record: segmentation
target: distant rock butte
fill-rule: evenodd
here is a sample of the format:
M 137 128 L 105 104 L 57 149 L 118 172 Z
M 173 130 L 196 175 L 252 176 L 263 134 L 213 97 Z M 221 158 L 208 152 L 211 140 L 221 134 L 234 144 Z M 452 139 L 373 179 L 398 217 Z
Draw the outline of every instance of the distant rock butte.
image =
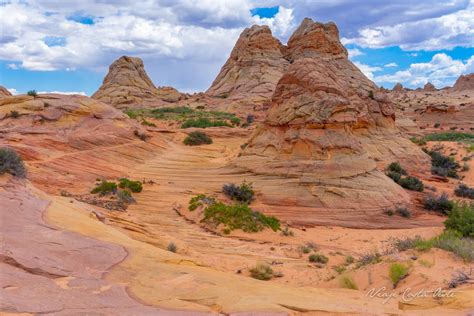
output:
M 454 91 L 462 91 L 473 90 L 474 92 L 474 73 L 473 73 L 465 75 L 461 75 L 456 81 L 452 89 Z
M 12 96 L 12 95 L 5 87 L 1 86 L 0 87 L 0 98 L 6 97 L 8 96 Z
M 398 92 L 400 92 L 404 90 L 404 88 L 401 83 L 397 83 L 397 85 L 396 83 L 392 90 Z
M 134 57 L 122 56 L 111 64 L 109 71 L 104 79 L 101 87 L 91 97 L 118 108 L 137 107 L 146 107 L 152 105 L 159 105 L 168 102 L 176 102 L 186 97 L 175 89 L 171 87 L 156 87 L 148 76 L 145 71 L 143 62 L 140 58 Z
M 278 212 L 278 206 L 291 205 L 299 209 L 299 215 L 293 215 L 292 221 L 311 223 L 334 223 L 326 218 L 336 219 L 342 225 L 357 225 L 354 221 L 360 220 L 372 223 L 381 219 L 373 216 L 381 213 L 381 209 L 409 203 L 409 196 L 403 189 L 383 174 L 381 170 L 391 162 L 398 161 L 408 168 L 422 172 L 424 163 L 429 164 L 428 156 L 415 145 L 401 136 L 395 126 L 395 117 L 393 107 L 385 95 L 379 92 L 377 86 L 363 75 L 361 71 L 348 60 L 346 50 L 340 42 L 336 25 L 316 23 L 309 19 L 305 19 L 289 40 L 288 49 L 293 61 L 279 81 L 272 98 L 266 121 L 260 126 L 233 165 L 253 174 L 267 177 L 269 191 L 262 192 L 262 198 Z M 278 190 L 276 183 L 282 179 L 293 179 L 298 185 L 294 188 L 285 186 L 285 190 Z M 347 213 L 344 217 L 336 212 Z M 319 211 L 332 214 L 321 215 Z
M 431 92 L 437 91 L 437 90 L 434 85 L 429 82 L 425 84 L 423 88 L 424 91 Z

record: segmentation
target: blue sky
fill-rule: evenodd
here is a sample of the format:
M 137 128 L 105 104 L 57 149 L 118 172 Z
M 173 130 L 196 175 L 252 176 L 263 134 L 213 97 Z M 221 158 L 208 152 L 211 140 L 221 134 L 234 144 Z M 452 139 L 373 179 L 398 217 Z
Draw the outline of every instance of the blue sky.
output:
M 109 65 L 117 58 L 123 55 L 139 56 L 144 60 L 147 72 L 157 86 L 172 86 L 184 92 L 204 91 L 208 88 L 224 63 L 241 31 L 252 24 L 268 24 L 273 33 L 284 43 L 305 16 L 323 22 L 334 21 L 339 27 L 341 38 L 350 53 L 350 58 L 370 79 L 385 87 L 392 87 L 397 81 L 413 89 L 430 81 L 440 88 L 452 84 L 459 75 L 474 72 L 474 5 L 472 0 L 431 1 L 412 1 L 341 0 L 337 1 L 291 0 L 286 1 L 264 0 L 189 1 L 185 0 L 165 1 L 154 0 L 142 1 L 125 0 L 105 1 L 84 0 L 80 1 L 50 1 L 44 0 L 0 1 L 0 84 L 17 93 L 24 93 L 28 90 L 74 92 L 91 95 L 100 85 Z

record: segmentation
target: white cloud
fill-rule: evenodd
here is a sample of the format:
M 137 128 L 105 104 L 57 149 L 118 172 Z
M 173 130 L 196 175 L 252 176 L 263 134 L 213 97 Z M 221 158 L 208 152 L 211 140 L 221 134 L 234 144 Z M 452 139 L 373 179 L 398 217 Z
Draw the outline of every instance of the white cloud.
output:
M 358 31 L 359 35 L 353 38 L 345 39 L 346 43 L 356 44 L 363 47 L 378 48 L 390 46 L 399 46 L 404 50 L 433 50 L 448 49 L 457 46 L 472 47 L 474 42 L 474 4 L 472 3 L 466 8 L 450 14 L 402 23 L 363 28 Z
M 71 95 L 80 95 L 87 96 L 87 94 L 86 93 L 82 91 L 78 92 L 74 91 L 39 91 L 38 94 L 54 94 Z
M 349 58 L 353 58 L 357 56 L 364 55 L 364 53 L 357 48 L 352 48 L 354 49 L 348 49 L 348 52 Z
M 12 95 L 16 95 L 20 93 L 15 89 L 13 88 L 7 88 L 7 89 Z
M 382 71 L 382 68 L 380 67 L 367 65 L 356 61 L 354 63 L 370 80 L 374 80 L 374 72 Z
M 267 25 L 271 28 L 274 35 L 285 38 L 289 36 L 291 31 L 296 27 L 293 14 L 293 9 L 284 7 L 279 5 L 279 11 L 274 17 L 270 18 L 261 18 L 258 16 L 253 16 L 253 24 Z
M 18 67 L 15 63 L 11 63 L 7 65 L 8 68 L 13 70 L 17 70 L 18 68 Z
M 398 67 L 398 64 L 394 62 L 390 62 L 392 63 L 385 64 L 384 67 L 388 68 L 393 67 Z
M 455 60 L 443 53 L 439 53 L 434 55 L 430 61 L 426 63 L 412 63 L 409 68 L 405 70 L 398 71 L 393 74 L 382 75 L 374 77 L 374 81 L 381 83 L 386 82 L 391 83 L 395 83 L 399 82 L 409 87 L 418 87 L 430 82 L 439 88 L 450 85 L 462 74 L 474 72 L 474 55 L 469 58 L 466 62 L 459 60 Z

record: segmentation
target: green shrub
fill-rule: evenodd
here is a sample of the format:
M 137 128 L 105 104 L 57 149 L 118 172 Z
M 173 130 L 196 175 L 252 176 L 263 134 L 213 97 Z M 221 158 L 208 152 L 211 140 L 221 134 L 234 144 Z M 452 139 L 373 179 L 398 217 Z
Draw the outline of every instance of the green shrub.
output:
M 437 151 L 429 151 L 428 153 L 431 157 L 432 166 L 431 173 L 444 177 L 448 177 L 457 178 L 457 170 L 460 166 L 454 159 L 453 157 L 448 157 Z
M 254 211 L 245 204 L 227 205 L 221 202 L 217 202 L 210 205 L 204 210 L 204 218 L 200 221 L 216 226 L 223 225 L 223 228 L 231 231 L 235 229 L 240 229 L 246 232 L 258 232 L 266 228 L 270 228 L 274 231 L 280 230 L 280 221 L 276 218 L 272 216 L 266 216 L 260 212 Z
M 396 210 L 397 214 L 398 214 L 403 217 L 407 218 L 411 218 L 412 214 L 411 214 L 410 210 L 409 210 L 405 207 L 397 207 Z
M 438 133 L 430 134 L 423 137 L 427 141 L 467 141 L 474 140 L 474 134 L 465 133 L 459 132 L 446 132 L 442 133 Z
M 174 113 L 175 114 L 186 114 L 193 113 L 194 110 L 192 108 L 184 106 L 180 106 L 176 107 L 165 107 L 153 109 L 151 112 L 154 114 Z
M 403 169 L 401 165 L 397 162 L 392 162 L 388 167 L 388 171 L 394 172 L 402 175 L 406 175 L 407 173 L 405 169 Z
M 455 191 L 454 192 L 456 196 L 472 199 L 474 199 L 474 188 L 471 188 L 466 185 L 462 183 L 455 189 Z
M 252 277 L 259 280 L 269 280 L 273 277 L 274 273 L 272 268 L 268 265 L 259 263 L 254 267 L 249 270 L 251 274 L 251 278 Z
M 367 253 L 361 256 L 357 263 L 357 267 L 365 266 L 365 265 L 378 263 L 382 261 L 382 257 L 381 257 L 380 253 L 376 252 L 370 252 L 372 253 Z
M 144 119 L 143 119 L 141 123 L 141 124 L 145 126 L 156 127 L 156 124 L 155 124 Z
M 16 177 L 22 178 L 26 176 L 26 169 L 22 160 L 20 156 L 13 149 L 7 148 L 0 148 L 0 175 L 5 174 L 3 173 L 8 173 Z
M 120 178 L 119 181 L 119 187 L 123 189 L 128 189 L 133 192 L 136 193 L 138 193 L 142 191 L 143 187 L 141 182 L 139 181 L 133 181 L 126 178 Z
M 171 252 L 176 253 L 177 251 L 177 247 L 175 243 L 171 242 L 170 242 L 167 247 L 167 250 Z
M 212 144 L 212 139 L 206 134 L 202 132 L 198 131 L 193 131 L 184 139 L 183 143 L 186 145 L 193 146 L 205 144 Z
M 12 110 L 9 115 L 9 117 L 13 118 L 14 119 L 18 118 L 20 117 L 20 113 L 18 111 L 14 110 Z
M 181 128 L 188 128 L 193 127 L 200 128 L 217 127 L 224 126 L 228 127 L 232 127 L 230 124 L 225 121 L 221 120 L 211 120 L 207 118 L 198 118 L 196 119 L 189 119 L 184 122 L 181 126 Z
M 445 222 L 446 229 L 456 231 L 460 233 L 462 237 L 467 237 L 474 238 L 474 203 L 455 203 L 452 210 L 449 214 L 448 218 Z
M 446 193 L 442 193 L 439 197 L 436 197 L 431 195 L 424 199 L 423 204 L 426 209 L 438 212 L 444 214 L 449 214 L 449 213 L 452 209 L 454 205 L 453 201 L 449 200 L 448 196 Z
M 327 263 L 329 259 L 325 255 L 319 254 L 313 254 L 308 257 L 308 258 L 310 262 L 314 263 L 318 263 L 325 264 Z
M 354 263 L 355 260 L 354 259 L 352 256 L 347 256 L 345 259 L 345 261 L 346 265 L 350 265 L 350 264 Z
M 129 191 L 123 190 L 119 190 L 117 193 L 117 197 L 119 200 L 120 201 L 125 203 L 130 204 L 135 202 L 135 200 L 132 196 L 132 195 Z
M 282 235 L 285 236 L 289 236 L 293 237 L 294 236 L 294 232 L 291 230 L 290 230 L 288 225 L 286 225 L 284 229 L 281 232 Z
M 223 187 L 223 191 L 225 195 L 226 195 L 233 200 L 234 200 L 245 203 L 249 203 L 253 200 L 254 196 L 254 192 L 253 190 L 252 183 L 248 183 L 245 181 L 239 186 L 234 185 L 236 184 L 225 184 Z
M 427 142 L 422 138 L 412 137 L 411 136 L 410 141 L 411 141 L 415 144 L 421 146 L 427 145 L 426 144 Z
M 99 184 L 92 190 L 91 191 L 92 194 L 96 194 L 105 195 L 111 193 L 115 193 L 117 190 L 117 184 L 113 182 L 109 182 L 105 180 L 102 180 L 100 184 Z
M 32 96 L 35 98 L 36 96 L 37 98 L 37 94 L 36 90 L 31 90 L 27 92 L 27 95 Z
M 346 267 L 343 265 L 339 265 L 331 267 L 339 274 L 341 274 L 346 271 Z
M 447 230 L 439 236 L 433 239 L 432 242 L 433 247 L 439 248 L 453 253 L 467 262 L 474 262 L 474 238 L 462 238 L 461 232 L 449 230 Z M 472 233 L 472 225 L 470 230 Z
M 232 117 L 231 116 L 230 121 L 232 124 L 232 125 L 236 126 L 240 125 L 241 120 L 239 119 L 241 118 L 236 117 Z
M 409 190 L 422 192 L 424 189 L 424 185 L 422 181 L 415 177 L 410 176 L 406 176 L 408 177 L 402 178 L 398 181 L 398 184 L 404 188 Z
M 188 209 L 189 211 L 193 211 L 197 209 L 199 207 L 204 205 L 205 204 L 210 205 L 215 203 L 216 202 L 214 198 L 210 197 L 207 196 L 203 194 L 200 194 L 195 196 L 190 199 Z
M 399 263 L 394 263 L 390 265 L 389 275 L 394 287 L 403 279 L 408 276 L 408 273 L 409 269 L 406 265 Z
M 340 283 L 343 288 L 345 288 L 354 290 L 358 290 L 358 288 L 356 284 L 352 278 L 348 276 L 343 276 L 342 278 L 341 276 Z

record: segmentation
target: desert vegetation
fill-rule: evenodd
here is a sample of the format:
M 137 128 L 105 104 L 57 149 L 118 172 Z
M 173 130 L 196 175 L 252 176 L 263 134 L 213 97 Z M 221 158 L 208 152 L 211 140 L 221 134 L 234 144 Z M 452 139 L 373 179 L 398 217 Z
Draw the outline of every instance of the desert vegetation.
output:
M 254 192 L 253 188 L 252 183 L 248 183 L 245 181 L 239 185 L 236 185 L 232 183 L 230 184 L 225 184 L 222 189 L 225 195 L 229 197 L 232 200 L 237 201 L 243 203 L 247 203 L 249 204 L 254 198 Z
M 409 176 L 405 169 L 403 169 L 401 165 L 397 162 L 393 162 L 388 166 L 386 175 L 392 179 L 395 182 L 404 188 L 410 190 L 422 192 L 424 189 L 424 185 L 422 181 L 415 177 Z
M 206 111 L 202 109 L 194 109 L 190 107 L 182 106 L 175 107 L 166 107 L 150 109 L 127 109 L 123 111 L 131 118 L 145 120 L 145 118 L 154 118 L 152 119 L 180 122 L 182 128 L 187 128 L 194 127 L 198 128 L 219 127 L 225 126 L 228 127 L 238 126 L 241 122 L 240 118 L 231 113 L 218 111 Z
M 22 159 L 17 153 L 16 151 L 10 148 L 5 148 L 0 148 L 0 175 L 8 173 L 16 177 L 22 178 L 26 176 L 26 169 Z
M 192 131 L 194 132 L 189 133 L 187 137 L 185 138 L 183 142 L 185 145 L 192 146 L 196 146 L 206 144 L 212 144 L 212 139 L 208 135 L 203 132 L 197 131 Z
M 457 169 L 461 166 L 454 159 L 453 157 L 449 157 L 444 155 L 438 151 L 433 150 L 426 152 L 430 155 L 432 164 L 431 172 L 436 175 L 444 177 L 458 178 Z
M 394 263 L 390 265 L 389 272 L 389 276 L 392 282 L 394 289 L 400 281 L 408 276 L 408 272 L 409 270 L 408 266 L 405 265 L 401 263 Z
M 454 191 L 454 192 L 456 196 L 465 198 L 474 199 L 474 188 L 468 186 L 462 183 L 458 185 L 458 186 Z

